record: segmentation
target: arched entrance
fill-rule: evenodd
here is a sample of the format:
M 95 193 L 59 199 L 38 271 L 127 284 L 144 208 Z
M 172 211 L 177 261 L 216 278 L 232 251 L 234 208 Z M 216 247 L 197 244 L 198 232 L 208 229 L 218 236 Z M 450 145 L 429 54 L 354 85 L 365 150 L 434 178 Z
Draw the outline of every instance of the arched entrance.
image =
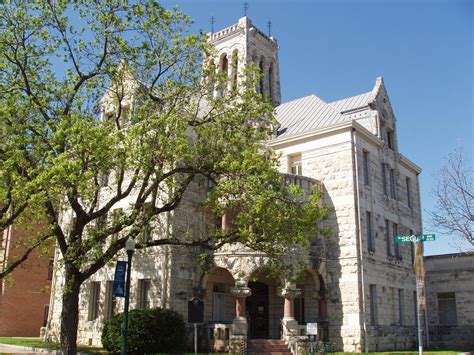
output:
M 209 323 L 213 323 L 230 324 L 235 316 L 235 301 L 230 292 L 231 288 L 234 286 L 235 282 L 230 272 L 224 268 L 216 267 L 209 271 L 203 281 L 204 284 L 207 291 L 204 299 L 205 321 Z
M 246 314 L 248 326 L 248 337 L 251 339 L 279 339 L 281 332 L 281 320 L 283 316 L 283 298 L 278 295 L 278 286 L 281 284 L 271 271 L 265 268 L 260 268 L 251 275 L 248 284 L 252 294 L 246 298 Z
M 252 295 L 246 298 L 246 308 L 249 327 L 249 338 L 254 339 L 262 339 L 269 338 L 269 286 L 262 282 L 257 281 L 253 282 L 249 282 L 248 285 L 252 291 Z

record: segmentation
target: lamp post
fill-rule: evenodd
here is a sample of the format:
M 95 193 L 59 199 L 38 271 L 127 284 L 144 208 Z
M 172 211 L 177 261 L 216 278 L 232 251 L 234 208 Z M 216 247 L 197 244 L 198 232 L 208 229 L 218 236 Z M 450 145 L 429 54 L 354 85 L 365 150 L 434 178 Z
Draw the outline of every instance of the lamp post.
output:
M 121 355 L 125 355 L 127 352 L 128 323 L 129 300 L 130 286 L 130 282 L 131 268 L 132 258 L 135 248 L 135 241 L 130 236 L 125 243 L 125 248 L 127 253 L 128 259 L 126 279 L 126 285 L 124 311 L 123 315 L 122 328 Z

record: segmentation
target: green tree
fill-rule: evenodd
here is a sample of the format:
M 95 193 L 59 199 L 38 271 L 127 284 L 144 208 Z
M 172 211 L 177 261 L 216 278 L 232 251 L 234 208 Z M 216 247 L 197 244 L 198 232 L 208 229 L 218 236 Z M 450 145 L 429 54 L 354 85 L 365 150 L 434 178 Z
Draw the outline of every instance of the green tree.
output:
M 67 354 L 76 354 L 80 286 L 91 276 L 116 256 L 129 237 L 135 237 L 162 214 L 175 210 L 191 187 L 201 181 L 208 181 L 214 185 L 202 203 L 219 216 L 231 208 L 236 213 L 232 227 L 224 231 L 218 229 L 201 236 L 168 235 L 139 244 L 139 248 L 167 245 L 199 246 L 213 251 L 227 243 L 240 242 L 277 258 L 295 244 L 305 246 L 318 231 L 317 223 L 327 215 L 326 209 L 318 207 L 316 194 L 307 199 L 300 198 L 301 192 L 295 187 L 286 188 L 277 169 L 277 157 L 261 143 L 269 137 L 274 120 L 272 107 L 252 89 L 258 76 L 251 73 L 242 77 L 242 87 L 250 88 L 214 98 L 210 95 L 211 85 L 225 85 L 227 78 L 204 63 L 213 50 L 206 45 L 204 36 L 189 33 L 190 19 L 177 9 L 167 10 L 154 0 L 124 1 L 5 1 L 0 6 L 0 163 L 0 230 L 26 215 L 46 218 L 50 232 L 32 239 L 31 248 L 48 238 L 54 239 L 61 254 L 61 268 L 65 283 L 62 295 L 60 348 Z M 110 218 L 111 213 L 121 201 L 131 207 Z

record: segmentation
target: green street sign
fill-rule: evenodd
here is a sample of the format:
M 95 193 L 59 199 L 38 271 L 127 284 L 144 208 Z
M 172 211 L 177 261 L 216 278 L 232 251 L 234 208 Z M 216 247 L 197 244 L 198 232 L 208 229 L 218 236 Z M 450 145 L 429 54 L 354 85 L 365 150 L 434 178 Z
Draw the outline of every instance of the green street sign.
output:
M 395 242 L 398 243 L 410 242 L 427 241 L 435 241 L 435 234 L 425 234 L 421 235 L 416 235 L 396 236 L 395 238 Z
M 436 237 L 435 239 L 435 234 L 423 234 L 423 239 L 421 240 L 426 241 L 435 241 Z

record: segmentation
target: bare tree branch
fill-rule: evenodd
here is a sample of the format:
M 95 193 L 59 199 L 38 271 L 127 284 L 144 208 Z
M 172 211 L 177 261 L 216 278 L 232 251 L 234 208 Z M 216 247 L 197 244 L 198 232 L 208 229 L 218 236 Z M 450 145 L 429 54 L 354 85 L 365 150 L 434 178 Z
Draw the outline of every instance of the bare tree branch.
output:
M 445 233 L 454 237 L 465 241 L 474 246 L 473 226 L 474 224 L 474 186 L 472 170 L 465 159 L 462 149 L 458 149 L 453 153 L 449 155 L 447 160 L 439 173 L 438 180 L 438 184 L 433 193 L 436 200 L 436 210 L 431 212 L 431 222 Z

